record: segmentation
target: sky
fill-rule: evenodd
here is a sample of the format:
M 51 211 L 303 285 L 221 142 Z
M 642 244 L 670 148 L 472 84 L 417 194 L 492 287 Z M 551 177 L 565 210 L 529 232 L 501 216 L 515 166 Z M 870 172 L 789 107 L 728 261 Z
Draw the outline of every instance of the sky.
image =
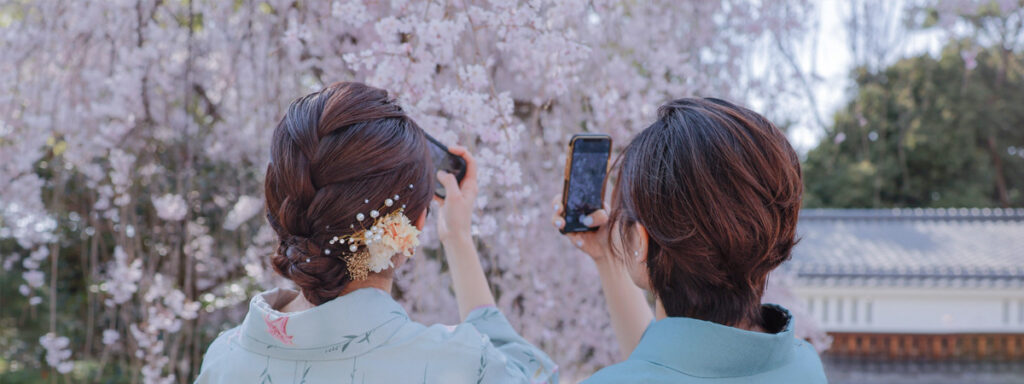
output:
M 811 86 L 818 103 L 818 112 L 826 125 L 831 124 L 833 113 L 846 104 L 851 95 L 851 84 L 850 73 L 854 65 L 854 59 L 849 47 L 849 34 L 845 24 L 851 12 L 849 2 L 837 0 L 819 0 L 815 12 L 818 18 L 817 49 L 813 49 L 813 44 L 802 44 L 802 50 L 797 53 L 804 74 L 814 74 L 817 79 Z M 897 40 L 894 52 L 888 61 L 891 62 L 900 58 L 923 53 L 938 55 L 942 45 L 942 37 L 940 31 L 916 31 L 907 33 Z M 793 126 L 789 132 L 789 138 L 799 153 L 803 154 L 815 146 L 825 131 L 815 123 L 813 118 L 807 118 Z M 894 9 L 901 14 L 893 20 L 904 20 L 902 11 L 905 0 L 893 0 L 895 4 Z

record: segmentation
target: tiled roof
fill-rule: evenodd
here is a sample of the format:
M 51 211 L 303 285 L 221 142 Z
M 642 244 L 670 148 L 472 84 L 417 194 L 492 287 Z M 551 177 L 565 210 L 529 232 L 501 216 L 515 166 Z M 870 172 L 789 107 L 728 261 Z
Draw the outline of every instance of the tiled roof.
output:
M 1024 287 L 1024 209 L 915 209 L 869 210 L 809 209 L 802 211 L 798 228 L 799 244 L 794 248 L 793 258 L 782 267 L 796 274 L 800 281 L 815 285 L 889 285 L 931 287 Z

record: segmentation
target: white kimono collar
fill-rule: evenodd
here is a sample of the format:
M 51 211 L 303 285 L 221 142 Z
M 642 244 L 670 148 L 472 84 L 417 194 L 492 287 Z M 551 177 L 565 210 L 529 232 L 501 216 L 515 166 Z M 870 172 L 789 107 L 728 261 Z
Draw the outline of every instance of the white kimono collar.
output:
M 364 288 L 347 294 L 313 308 L 298 312 L 282 313 L 272 308 L 279 307 L 295 298 L 298 292 L 287 289 L 276 289 L 254 296 L 250 303 L 250 308 L 236 336 L 243 348 L 255 353 L 280 359 L 301 360 L 335 360 L 349 358 L 369 352 L 387 341 L 404 325 L 410 321 L 406 312 L 390 295 L 378 289 Z

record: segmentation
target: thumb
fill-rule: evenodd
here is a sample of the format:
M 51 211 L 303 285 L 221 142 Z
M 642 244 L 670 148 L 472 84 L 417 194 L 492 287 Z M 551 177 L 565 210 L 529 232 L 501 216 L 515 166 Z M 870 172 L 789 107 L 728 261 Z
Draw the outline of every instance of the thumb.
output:
M 589 227 L 599 227 L 607 223 L 609 217 L 606 210 L 602 209 L 594 212 L 587 216 L 585 222 L 583 224 Z

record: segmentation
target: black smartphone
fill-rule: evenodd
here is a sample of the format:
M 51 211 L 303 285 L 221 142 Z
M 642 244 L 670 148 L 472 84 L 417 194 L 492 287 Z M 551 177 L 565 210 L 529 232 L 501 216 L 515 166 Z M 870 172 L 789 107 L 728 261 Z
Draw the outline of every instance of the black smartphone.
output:
M 563 215 L 565 223 L 561 233 L 593 231 L 597 229 L 584 224 L 583 219 L 588 215 L 602 208 L 609 161 L 612 143 L 610 136 L 603 134 L 575 134 L 570 141 L 563 190 Z
M 467 169 L 467 165 L 464 159 L 449 152 L 448 147 L 443 144 L 428 134 L 424 133 L 429 142 L 431 156 L 436 170 L 442 170 L 452 174 L 456 177 L 457 181 L 461 183 L 466 174 Z M 446 197 L 444 186 L 434 178 L 434 188 L 435 194 L 442 199 Z

